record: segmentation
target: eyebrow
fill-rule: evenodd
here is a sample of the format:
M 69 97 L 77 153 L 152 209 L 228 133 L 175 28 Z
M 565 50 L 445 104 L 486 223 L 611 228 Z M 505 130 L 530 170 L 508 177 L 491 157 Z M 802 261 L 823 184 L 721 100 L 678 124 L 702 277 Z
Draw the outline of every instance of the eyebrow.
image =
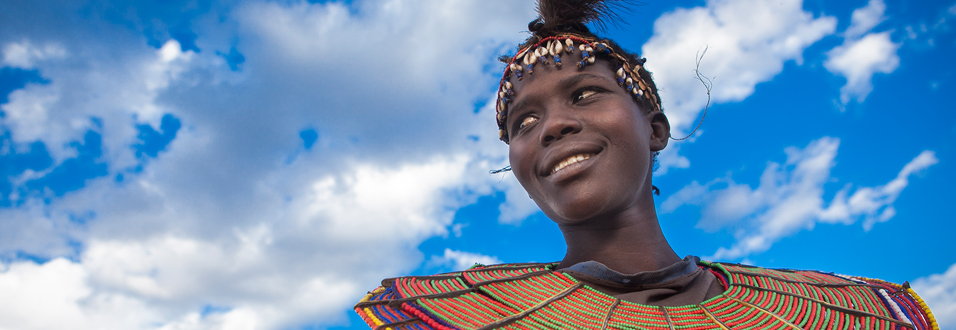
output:
M 561 79 L 558 84 L 558 90 L 565 90 L 570 89 L 581 82 L 588 79 L 607 79 L 601 76 L 589 73 L 580 73 L 578 74 Z M 506 115 L 509 119 L 513 112 L 516 112 L 526 104 L 524 99 L 520 100 L 522 101 L 517 102 L 514 106 L 508 107 L 508 111 Z
M 559 83 L 559 88 L 563 90 L 569 89 L 574 87 L 574 86 L 587 79 L 603 79 L 603 77 L 589 73 L 581 73 L 562 79 Z

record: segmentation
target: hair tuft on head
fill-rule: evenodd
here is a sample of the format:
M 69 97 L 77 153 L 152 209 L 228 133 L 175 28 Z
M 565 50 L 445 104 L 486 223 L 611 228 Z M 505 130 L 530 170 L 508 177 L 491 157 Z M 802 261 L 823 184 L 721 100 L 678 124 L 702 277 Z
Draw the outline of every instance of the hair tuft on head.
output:
M 601 30 L 606 29 L 606 23 L 616 24 L 622 21 L 616 12 L 626 11 L 632 1 L 628 0 L 537 0 L 537 9 L 539 17 L 528 26 L 540 34 L 549 34 L 565 32 L 581 32 L 586 33 L 590 32 L 585 25 L 589 23 Z

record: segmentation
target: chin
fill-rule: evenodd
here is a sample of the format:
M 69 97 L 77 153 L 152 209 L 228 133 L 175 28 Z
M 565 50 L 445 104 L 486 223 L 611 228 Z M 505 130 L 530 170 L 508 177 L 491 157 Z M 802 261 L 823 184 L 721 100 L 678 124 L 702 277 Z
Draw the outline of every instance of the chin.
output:
M 542 209 L 546 215 L 556 223 L 566 225 L 578 224 L 600 216 L 601 215 L 607 213 L 606 207 L 607 197 L 601 198 L 597 198 L 597 196 L 584 196 L 578 195 L 577 198 L 562 199 L 554 202 L 554 204 Z

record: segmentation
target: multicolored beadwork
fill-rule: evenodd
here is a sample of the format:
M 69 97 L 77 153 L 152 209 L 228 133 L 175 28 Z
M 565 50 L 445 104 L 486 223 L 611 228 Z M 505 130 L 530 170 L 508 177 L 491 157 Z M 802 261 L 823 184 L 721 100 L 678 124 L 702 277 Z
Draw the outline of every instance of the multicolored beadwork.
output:
M 909 287 L 866 278 L 841 276 L 813 271 L 779 270 L 729 264 L 701 262 L 727 289 L 724 293 L 699 304 L 674 307 L 649 306 L 623 301 L 600 292 L 559 271 L 553 271 L 557 264 L 510 264 L 476 267 L 462 272 L 432 276 L 406 277 L 384 280 L 381 287 L 372 291 L 355 306 L 355 311 L 374 329 L 651 329 L 655 330 L 710 329 L 940 329 L 926 305 Z
M 639 101 L 647 97 L 652 105 L 652 110 L 661 110 L 660 101 L 640 75 L 646 59 L 641 58 L 640 63 L 630 64 L 628 58 L 617 52 L 605 41 L 595 39 L 572 34 L 565 34 L 545 38 L 535 44 L 520 50 L 511 60 L 506 67 L 499 86 L 496 113 L 496 117 L 499 130 L 499 138 L 507 144 L 508 140 L 506 125 L 508 105 L 514 100 L 515 94 L 512 79 L 522 80 L 525 73 L 533 75 L 536 66 L 553 64 L 558 67 L 563 67 L 563 61 L 562 56 L 573 56 L 576 49 L 580 55 L 580 60 L 576 60 L 576 67 L 582 68 L 595 63 L 598 56 L 602 56 L 620 65 L 616 72 L 618 84 L 623 87 Z

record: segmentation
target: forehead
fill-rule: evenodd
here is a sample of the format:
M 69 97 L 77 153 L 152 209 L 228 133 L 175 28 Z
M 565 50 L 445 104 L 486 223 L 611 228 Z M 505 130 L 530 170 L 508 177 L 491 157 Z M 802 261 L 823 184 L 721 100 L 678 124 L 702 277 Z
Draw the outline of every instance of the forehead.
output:
M 610 82 L 614 82 L 614 72 L 610 69 L 608 61 L 599 60 L 594 64 L 580 68 L 573 65 L 566 65 L 559 67 L 552 64 L 548 65 L 536 65 L 534 69 L 534 73 L 525 75 L 522 80 L 513 79 L 514 88 L 516 99 L 522 98 L 522 92 L 543 90 L 545 91 L 552 90 L 556 91 L 560 88 L 571 87 L 568 85 L 586 80 L 595 79 L 606 80 Z
M 515 101 L 507 107 L 506 118 L 511 121 L 511 114 L 518 112 L 530 102 L 537 102 L 556 97 L 564 97 L 565 93 L 583 83 L 599 83 L 617 86 L 613 72 L 606 61 L 600 60 L 594 64 L 583 67 L 569 66 L 558 67 L 552 64 L 536 66 L 533 74 L 526 75 L 522 80 L 514 79 Z

